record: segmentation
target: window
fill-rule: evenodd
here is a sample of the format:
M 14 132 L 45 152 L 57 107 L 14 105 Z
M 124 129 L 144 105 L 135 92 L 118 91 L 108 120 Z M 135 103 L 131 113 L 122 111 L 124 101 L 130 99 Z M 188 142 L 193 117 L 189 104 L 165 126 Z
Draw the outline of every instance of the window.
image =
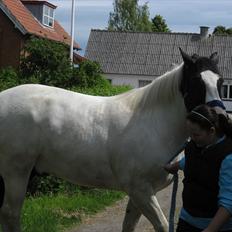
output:
M 54 26 L 54 9 L 46 5 L 44 5 L 43 10 L 43 24 L 47 26 L 52 27 Z
M 149 80 L 139 80 L 139 87 L 142 87 L 147 85 L 151 83 L 153 81 Z
M 112 79 L 107 79 L 110 84 L 112 84 Z
M 229 85 L 229 99 L 232 99 L 232 85 Z
M 228 86 L 226 85 L 222 85 L 221 92 L 221 97 L 223 98 L 227 98 L 228 94 Z
M 232 84 L 225 84 L 222 86 L 221 93 L 221 97 L 225 99 L 232 99 Z

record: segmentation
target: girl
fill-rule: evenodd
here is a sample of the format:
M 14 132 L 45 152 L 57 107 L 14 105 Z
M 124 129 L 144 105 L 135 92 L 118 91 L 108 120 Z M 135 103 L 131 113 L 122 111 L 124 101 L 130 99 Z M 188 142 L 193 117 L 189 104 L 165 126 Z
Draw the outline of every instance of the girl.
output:
M 180 169 L 184 171 L 183 190 L 182 196 L 183 204 L 181 211 L 177 228 L 177 232 L 212 232 L 223 231 L 232 232 L 232 152 L 231 125 L 226 117 L 221 114 L 217 114 L 215 110 L 206 105 L 202 105 L 197 107 L 187 115 L 187 129 L 191 139 L 185 147 L 185 155 L 183 159 L 175 163 L 166 165 L 164 169 L 170 173 L 175 173 Z

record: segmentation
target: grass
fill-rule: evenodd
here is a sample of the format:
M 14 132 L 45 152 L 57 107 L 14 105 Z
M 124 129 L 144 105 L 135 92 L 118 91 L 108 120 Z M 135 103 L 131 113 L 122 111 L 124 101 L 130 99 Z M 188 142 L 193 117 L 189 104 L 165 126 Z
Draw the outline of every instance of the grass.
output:
M 86 215 L 90 215 L 95 213 L 107 206 L 120 199 L 125 195 L 120 192 L 105 190 L 93 189 L 86 191 L 79 191 L 73 195 L 67 194 L 58 194 L 49 196 L 44 195 L 36 197 L 28 197 L 24 204 L 22 216 L 22 232 L 62 232 L 75 225 L 80 224 L 82 220 Z

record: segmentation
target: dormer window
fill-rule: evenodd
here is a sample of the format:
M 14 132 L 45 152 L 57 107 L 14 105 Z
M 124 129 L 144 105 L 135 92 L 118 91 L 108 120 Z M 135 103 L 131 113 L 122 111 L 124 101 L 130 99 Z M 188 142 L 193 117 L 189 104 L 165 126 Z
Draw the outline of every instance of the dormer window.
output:
M 41 0 L 21 0 L 22 2 L 33 15 L 40 23 L 47 27 L 53 28 L 54 26 L 54 18 L 56 6 L 52 4 L 47 1 Z
M 52 27 L 53 29 L 54 25 L 54 9 L 46 5 L 43 5 L 43 23 L 45 26 Z

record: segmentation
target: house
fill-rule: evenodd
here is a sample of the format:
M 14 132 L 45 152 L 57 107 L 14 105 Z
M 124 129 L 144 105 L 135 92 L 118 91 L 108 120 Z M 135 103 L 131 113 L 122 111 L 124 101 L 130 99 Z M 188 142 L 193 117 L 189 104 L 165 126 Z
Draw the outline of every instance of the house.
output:
M 174 65 L 182 63 L 182 59 L 179 51 L 179 47 L 189 54 L 197 53 L 198 55 L 208 56 L 214 52 L 218 52 L 220 60 L 219 61 L 219 67 L 225 81 L 222 90 L 222 95 L 224 103 L 229 111 L 232 112 L 232 36 L 225 36 L 209 35 L 209 27 L 200 27 L 200 33 L 170 33 L 140 32 L 123 32 L 100 30 L 91 30 L 85 54 L 85 58 L 99 62 L 106 77 L 113 85 L 130 85 L 135 88 L 141 87 L 148 84 L 158 76 L 159 76 L 170 70 Z
M 11 66 L 17 68 L 20 63 L 20 55 L 27 39 L 32 35 L 42 38 L 47 38 L 47 39 L 71 45 L 71 37 L 54 18 L 56 6 L 46 1 L 38 0 L 0 0 L 0 68 L 2 67 Z M 75 41 L 74 46 L 74 60 L 76 63 L 81 62 L 84 58 L 78 55 L 76 51 L 81 50 L 79 46 Z

